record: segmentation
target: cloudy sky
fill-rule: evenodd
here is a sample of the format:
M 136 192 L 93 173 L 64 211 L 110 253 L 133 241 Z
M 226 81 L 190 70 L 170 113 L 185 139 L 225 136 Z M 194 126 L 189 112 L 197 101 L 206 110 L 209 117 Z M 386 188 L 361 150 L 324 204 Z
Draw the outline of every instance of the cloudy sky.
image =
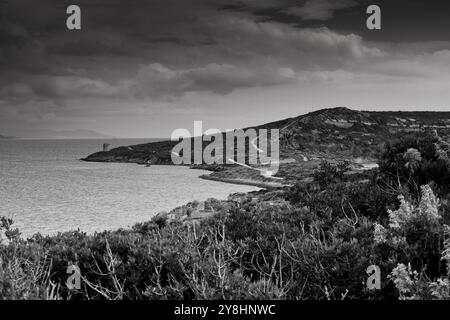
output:
M 224 129 L 264 123 L 309 112 L 320 108 L 341 106 L 370 110 L 450 110 L 450 4 L 445 0 L 418 1 L 414 0 L 102 0 L 0 0 L 0 134 L 37 137 L 46 130 L 93 130 L 117 137 L 168 137 L 175 128 L 193 128 L 193 120 L 203 120 L 205 128 Z M 82 12 L 82 31 L 66 30 L 66 7 L 71 4 L 80 5 Z M 371 31 L 366 28 L 366 8 L 371 4 L 378 4 L 382 10 L 382 31 Z

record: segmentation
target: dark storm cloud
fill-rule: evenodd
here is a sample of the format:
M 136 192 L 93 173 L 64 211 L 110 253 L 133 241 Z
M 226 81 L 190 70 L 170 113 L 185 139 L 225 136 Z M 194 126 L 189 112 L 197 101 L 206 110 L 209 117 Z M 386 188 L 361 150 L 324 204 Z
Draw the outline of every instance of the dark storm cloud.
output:
M 365 29 L 365 9 L 369 1 L 365 0 L 265 0 L 191 0 L 155 0 L 151 1 L 137 0 L 124 1 L 86 0 L 76 1 L 83 9 L 83 30 L 76 33 L 65 30 L 65 7 L 73 1 L 41 0 L 32 1 L 17 0 L 13 1 L 3 1 L 1 18 L 2 28 L 0 32 L 2 57 L 8 56 L 8 63 L 24 69 L 22 56 L 27 55 L 33 65 L 46 62 L 53 63 L 51 55 L 76 56 L 130 55 L 146 58 L 161 57 L 158 49 L 162 44 L 161 51 L 171 49 L 162 47 L 170 44 L 182 47 L 204 47 L 213 46 L 219 41 L 223 42 L 227 40 L 220 37 L 221 29 L 215 29 L 214 22 L 226 17 L 248 18 L 252 22 L 272 22 L 285 23 L 284 19 L 299 24 L 303 28 L 315 27 L 319 21 L 320 26 L 332 29 L 345 29 L 354 34 L 369 34 Z M 449 26 L 448 19 L 429 19 L 420 26 L 416 15 L 421 14 L 429 18 L 433 15 L 438 17 L 449 11 L 446 2 L 437 0 L 432 3 L 436 6 L 431 14 L 429 9 L 424 10 L 425 1 L 407 1 L 403 0 L 391 1 L 379 0 L 386 23 L 391 23 L 391 16 L 395 16 L 399 23 L 398 29 L 402 29 L 401 24 L 408 20 L 413 20 L 416 28 L 410 30 L 410 36 L 423 34 L 422 28 L 431 29 L 433 25 Z M 342 17 L 346 18 L 356 16 L 349 25 L 341 21 Z M 19 63 L 14 63 L 14 57 L 18 57 Z M 437 33 L 447 32 L 448 28 Z M 171 65 L 177 63 L 170 60 Z M 340 17 L 336 12 L 343 13 Z
M 31 73 L 42 72 L 46 70 L 46 65 L 38 58 L 43 56 L 43 48 L 40 42 L 32 37 L 26 28 L 20 25 L 8 22 L 2 19 L 0 21 L 0 66 L 2 70 L 11 69 L 17 71 L 23 70 Z
M 317 58 L 316 63 L 332 63 L 349 58 L 356 58 L 370 52 L 357 36 L 336 34 L 329 30 L 299 30 L 278 22 L 272 23 L 255 18 L 244 10 L 223 10 L 225 1 L 218 0 L 210 1 L 199 0 L 186 2 L 181 0 L 157 1 L 78 1 L 83 10 L 83 29 L 79 32 L 68 32 L 64 26 L 65 21 L 64 8 L 68 2 L 39 0 L 32 3 L 20 1 L 9 2 L 4 6 L 1 50 L 6 69 L 24 73 L 34 73 L 39 69 L 42 73 L 70 75 L 80 68 L 88 69 L 85 79 L 81 81 L 78 74 L 73 74 L 74 88 L 80 88 L 80 94 L 93 94 L 97 88 L 101 97 L 105 91 L 117 93 L 135 92 L 137 87 L 147 86 L 148 95 L 161 96 L 169 94 L 168 86 L 173 85 L 174 95 L 194 90 L 209 90 L 220 93 L 227 93 L 236 88 L 285 83 L 293 78 L 282 75 L 286 67 L 277 63 L 268 64 L 259 72 L 251 64 L 257 65 L 268 57 L 276 55 L 281 46 L 286 53 L 286 64 L 295 56 L 308 60 Z M 161 68 L 155 76 L 161 84 L 153 81 L 131 86 L 128 82 L 117 84 L 118 77 L 123 77 L 122 72 L 110 72 L 107 77 L 99 71 L 98 61 L 107 68 L 121 68 L 120 57 L 134 57 L 134 61 L 126 61 L 128 67 L 136 72 L 130 75 L 142 80 L 142 72 L 151 66 L 159 64 Z M 61 97 L 66 77 L 57 77 L 53 81 L 31 78 L 21 85 L 29 86 L 36 95 Z M 293 2 L 276 0 L 267 2 L 243 1 L 247 9 L 259 9 L 270 5 L 282 10 L 283 2 Z M 79 82 L 102 84 L 88 90 Z M 107 87 L 118 86 L 124 88 L 116 90 L 103 90 Z M 8 80 L 22 80 L 15 73 Z M 329 12 L 333 7 L 320 7 Z M 111 57 L 110 62 L 105 56 Z
M 239 10 L 246 10 L 271 21 L 295 24 L 300 27 L 325 26 L 331 29 L 359 34 L 365 38 L 378 41 L 408 42 L 419 41 L 440 41 L 449 40 L 450 19 L 448 19 L 450 12 L 450 0 L 434 0 L 430 1 L 422 0 L 300 0 L 277 0 L 263 1 L 243 0 L 235 2 L 241 4 L 233 8 Z M 367 6 L 375 4 L 382 8 L 383 26 L 382 31 L 372 32 L 365 28 Z
M 311 84 L 318 88 L 333 85 L 349 88 L 377 86 L 381 83 L 390 83 L 392 87 L 409 85 L 405 90 L 417 91 L 417 87 L 441 88 L 436 84 L 448 81 L 450 10 L 446 1 L 435 0 L 430 8 L 429 1 L 383 0 L 238 0 L 79 0 L 75 1 L 57 0 L 1 0 L 0 8 L 0 111 L 5 124 L 12 119 L 31 122 L 81 119 L 99 115 L 137 114 L 145 113 L 146 106 L 170 108 L 179 101 L 189 102 L 187 109 L 212 97 L 216 99 L 258 88 L 308 88 Z M 373 1 L 382 7 L 383 30 L 374 32 L 368 31 L 365 26 L 366 9 Z M 82 31 L 68 31 L 65 26 L 66 7 L 70 4 L 78 4 L 82 9 Z
M 298 16 L 306 20 L 326 20 L 331 19 L 334 15 L 335 11 L 356 6 L 357 2 L 353 0 L 307 0 L 301 6 L 296 5 L 292 6 L 287 9 L 283 10 L 283 12 L 289 14 Z

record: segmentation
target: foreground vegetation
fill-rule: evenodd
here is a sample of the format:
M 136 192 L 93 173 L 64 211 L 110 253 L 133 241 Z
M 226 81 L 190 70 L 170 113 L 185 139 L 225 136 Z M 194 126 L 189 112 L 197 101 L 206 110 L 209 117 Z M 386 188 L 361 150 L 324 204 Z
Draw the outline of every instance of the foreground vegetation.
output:
M 298 183 L 294 186 L 251 194 L 229 201 L 209 200 L 207 205 L 214 215 L 199 221 L 188 219 L 191 213 L 188 207 L 177 220 L 161 214 L 148 222 L 136 225 L 130 230 L 109 231 L 90 235 L 77 231 L 50 236 L 35 235 L 28 239 L 22 239 L 10 220 L 2 218 L 0 222 L 1 237 L 0 254 L 0 298 L 5 299 L 399 299 L 450 299 L 450 145 L 433 134 L 421 134 L 388 144 L 380 157 L 380 170 L 349 175 L 346 162 L 335 166 L 324 162 L 315 174 L 313 183 Z M 381 290 L 367 290 L 367 267 L 375 264 L 381 268 Z M 81 272 L 81 289 L 69 290 L 66 285 L 68 265 L 78 265 Z

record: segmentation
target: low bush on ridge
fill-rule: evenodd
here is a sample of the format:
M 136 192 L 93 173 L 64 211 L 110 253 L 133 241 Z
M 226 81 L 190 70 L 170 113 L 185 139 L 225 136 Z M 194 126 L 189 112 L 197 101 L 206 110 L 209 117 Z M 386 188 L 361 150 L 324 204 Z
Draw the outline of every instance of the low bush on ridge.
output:
M 139 224 L 128 230 L 109 231 L 90 235 L 77 231 L 50 236 L 35 235 L 28 239 L 22 239 L 10 220 L 3 218 L 0 223 L 0 299 L 397 299 L 450 299 L 450 271 L 449 186 L 450 168 L 448 143 L 432 135 L 422 135 L 389 144 L 381 157 L 380 170 L 367 173 L 363 180 L 345 174 L 347 164 L 336 166 L 324 163 L 314 176 L 315 182 L 260 194 L 257 202 L 250 196 L 241 201 L 211 201 L 215 214 L 199 222 L 187 220 L 170 221 L 160 216 L 148 222 Z M 373 291 L 366 289 L 367 269 L 370 264 L 380 266 L 382 276 L 382 289 Z M 81 272 L 81 289 L 71 291 L 66 287 L 67 267 L 72 264 L 77 265 Z

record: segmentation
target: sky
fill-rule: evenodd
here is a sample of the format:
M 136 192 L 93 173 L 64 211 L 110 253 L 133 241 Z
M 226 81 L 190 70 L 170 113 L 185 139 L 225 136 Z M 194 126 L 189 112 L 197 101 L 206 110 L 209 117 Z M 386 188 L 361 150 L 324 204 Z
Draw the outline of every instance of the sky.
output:
M 450 2 L 437 0 L 131 0 L 0 0 L 0 134 L 38 138 L 51 132 L 91 130 L 115 137 L 169 137 L 174 129 L 183 128 L 193 131 L 193 120 L 202 120 L 204 129 L 212 128 L 222 130 L 260 124 L 302 114 L 327 107 L 346 107 L 359 110 L 450 110 Z M 81 30 L 67 30 L 66 25 L 66 7 L 76 3 L 81 9 Z M 367 30 L 367 6 L 375 4 L 381 8 L 382 30 Z

